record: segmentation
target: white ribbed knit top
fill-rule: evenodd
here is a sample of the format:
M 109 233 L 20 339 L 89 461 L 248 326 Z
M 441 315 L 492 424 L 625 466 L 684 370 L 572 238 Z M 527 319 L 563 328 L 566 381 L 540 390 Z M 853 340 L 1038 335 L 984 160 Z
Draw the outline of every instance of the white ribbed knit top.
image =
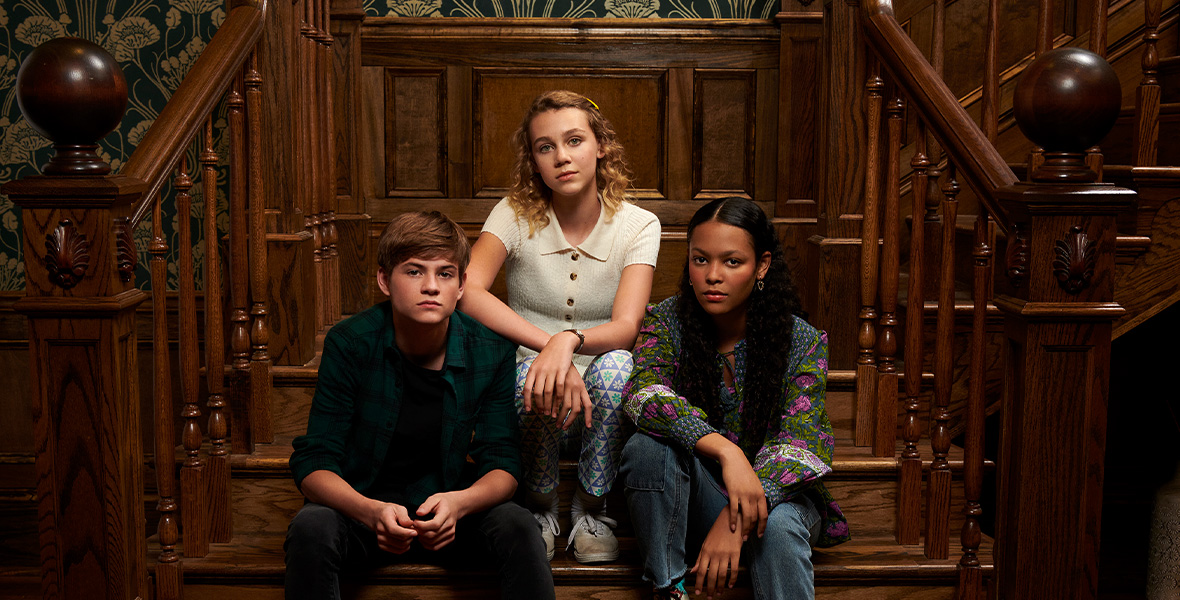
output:
M 549 225 L 529 236 L 528 220 L 518 217 L 506 198 L 493 207 L 482 230 L 495 235 L 507 248 L 506 275 L 509 307 L 522 317 L 551 335 L 569 328 L 586 329 L 608 322 L 623 268 L 632 264 L 656 265 L 660 240 L 660 223 L 653 213 L 626 202 L 609 221 L 605 211 L 601 209 L 598 221 L 585 241 L 575 247 L 567 241 L 551 207 L 548 211 Z M 574 363 L 582 374 L 594 357 L 575 354 Z M 518 360 L 537 353 L 522 346 L 518 350 Z

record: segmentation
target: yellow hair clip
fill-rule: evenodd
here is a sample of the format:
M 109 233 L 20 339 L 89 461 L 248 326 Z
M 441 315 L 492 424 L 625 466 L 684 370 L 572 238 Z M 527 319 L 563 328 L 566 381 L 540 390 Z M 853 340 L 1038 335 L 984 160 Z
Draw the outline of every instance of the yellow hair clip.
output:
M 584 96 L 584 100 L 585 98 L 594 108 L 600 112 L 601 112 L 601 110 L 596 103 L 587 97 Z

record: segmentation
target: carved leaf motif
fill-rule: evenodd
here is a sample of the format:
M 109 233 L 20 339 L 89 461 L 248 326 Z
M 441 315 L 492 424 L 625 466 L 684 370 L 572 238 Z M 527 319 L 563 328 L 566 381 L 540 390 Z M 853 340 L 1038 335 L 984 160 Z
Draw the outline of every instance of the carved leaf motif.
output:
M 51 282 L 65 289 L 75 287 L 85 274 L 89 265 L 89 243 L 86 236 L 80 233 L 69 219 L 60 221 L 59 226 L 46 236 L 46 253 L 44 260 Z
M 1028 241 L 1019 227 L 1015 226 L 1006 251 L 1007 274 L 1013 287 L 1018 288 L 1022 286 L 1027 273 L 1029 259 L 1028 252 Z
M 132 281 L 137 267 L 138 256 L 128 217 L 117 218 L 115 226 L 117 258 L 116 262 L 121 281 L 126 282 Z
M 1090 240 L 1080 226 L 1073 226 L 1064 240 L 1058 240 L 1055 244 L 1055 251 L 1056 257 L 1052 264 L 1056 276 L 1061 287 L 1070 294 L 1077 294 L 1088 286 L 1096 264 L 1097 255 L 1093 250 L 1096 242 Z

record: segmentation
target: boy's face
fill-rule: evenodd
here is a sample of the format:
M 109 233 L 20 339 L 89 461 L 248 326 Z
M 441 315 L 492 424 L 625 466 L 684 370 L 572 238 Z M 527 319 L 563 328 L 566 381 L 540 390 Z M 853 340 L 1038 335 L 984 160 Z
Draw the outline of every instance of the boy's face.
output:
M 454 310 L 463 293 L 466 274 L 460 274 L 458 266 L 448 258 L 439 257 L 431 258 L 413 257 L 396 265 L 389 274 L 379 268 L 378 281 L 381 292 L 390 297 L 394 312 L 411 321 L 425 325 L 445 323 Z

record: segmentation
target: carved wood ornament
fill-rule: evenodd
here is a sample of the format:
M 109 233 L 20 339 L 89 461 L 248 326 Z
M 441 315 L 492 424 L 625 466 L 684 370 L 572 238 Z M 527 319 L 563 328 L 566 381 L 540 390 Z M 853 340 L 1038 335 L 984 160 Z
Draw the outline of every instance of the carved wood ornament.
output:
M 1027 275 L 1029 260 L 1028 240 L 1019 225 L 1014 225 L 1012 235 L 1009 240 L 1006 252 L 1007 274 L 1013 287 L 1018 289 L 1022 286 Z
M 1059 285 L 1070 294 L 1077 294 L 1088 286 L 1096 264 L 1097 255 L 1094 251 L 1095 242 L 1090 240 L 1080 226 L 1073 226 L 1065 239 L 1056 241 L 1055 250 L 1057 257 L 1052 263 L 1054 275 L 1057 277 Z
M 117 259 L 116 263 L 121 282 L 132 282 L 137 266 L 137 252 L 130 224 L 128 217 L 121 217 L 115 220 L 115 228 Z
M 66 290 L 76 286 L 85 274 L 89 265 L 89 243 L 86 236 L 80 233 L 68 218 L 59 222 L 59 226 L 46 236 L 46 253 L 44 260 L 51 282 Z

